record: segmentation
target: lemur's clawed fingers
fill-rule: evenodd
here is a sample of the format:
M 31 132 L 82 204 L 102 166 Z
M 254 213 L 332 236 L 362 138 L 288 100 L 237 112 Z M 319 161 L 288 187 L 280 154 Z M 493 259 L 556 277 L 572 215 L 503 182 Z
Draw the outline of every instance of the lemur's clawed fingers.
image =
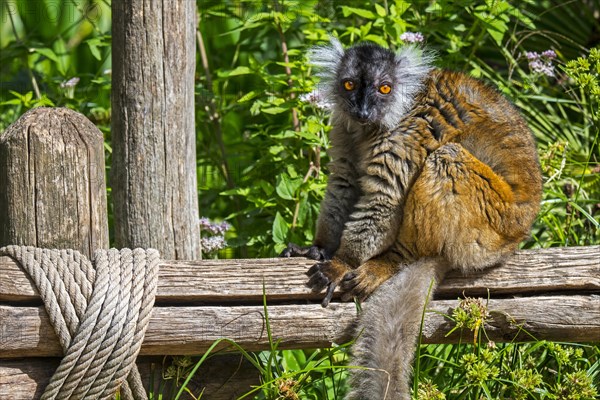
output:
M 316 246 L 301 247 L 293 243 L 289 243 L 287 247 L 280 253 L 279 257 L 304 257 L 315 260 L 320 261 L 324 261 L 329 259 L 324 249 Z
M 320 292 L 327 288 L 325 296 L 322 303 L 323 307 L 327 306 L 333 297 L 336 288 L 343 277 L 351 269 L 348 265 L 338 259 L 334 258 L 333 260 L 320 262 L 312 266 L 307 272 L 309 279 L 306 286 L 310 287 L 314 292 Z
M 306 285 L 311 288 L 313 292 L 321 292 L 325 287 L 331 283 L 331 281 L 327 274 L 323 272 L 324 266 L 327 262 L 322 263 L 318 263 L 314 265 L 308 270 L 307 275 L 310 277 Z
M 369 280 L 365 279 L 362 274 L 358 274 L 354 271 L 346 274 L 342 280 L 340 287 L 342 291 L 342 295 L 341 297 L 342 301 L 350 301 L 355 298 L 362 301 L 368 297 L 368 296 L 376 287 L 371 286 Z
M 365 300 L 368 297 L 386 280 L 391 276 L 391 270 L 389 273 L 376 265 L 375 262 L 369 261 L 358 268 L 347 273 L 344 276 L 340 283 L 340 288 L 342 292 L 341 299 L 343 301 L 350 301 L 355 298 L 361 301 Z M 374 266 L 379 273 L 374 273 Z
M 326 294 L 324 298 L 321 303 L 322 307 L 327 307 L 331 300 L 333 296 L 335 290 L 337 286 L 337 282 L 330 282 L 330 283 L 327 288 Z

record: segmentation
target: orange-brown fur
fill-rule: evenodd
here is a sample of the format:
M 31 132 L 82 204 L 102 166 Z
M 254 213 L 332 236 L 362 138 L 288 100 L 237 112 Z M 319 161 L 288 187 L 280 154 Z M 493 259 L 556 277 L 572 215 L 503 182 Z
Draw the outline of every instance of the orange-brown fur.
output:
M 381 182 L 368 176 L 386 176 L 390 188 L 395 188 L 391 180 L 401 177 L 406 181 L 407 193 L 396 193 L 393 199 L 402 210 L 387 229 L 393 232 L 389 237 L 393 241 L 370 252 L 359 252 L 362 248 L 351 243 L 339 247 L 332 262 L 346 265 L 346 269 L 336 268 L 338 275 L 328 277 L 340 283 L 344 273 L 356 268 L 369 268 L 370 274 L 362 274 L 362 285 L 369 288 L 360 292 L 360 298 L 365 298 L 381 284 L 382 278 L 393 276 L 393 269 L 373 267 L 374 263 L 386 264 L 386 253 L 380 254 L 380 250 L 389 250 L 389 255 L 401 253 L 406 263 L 423 257 L 441 256 L 452 266 L 467 270 L 495 264 L 516 249 L 518 243 L 526 237 L 539 207 L 541 188 L 541 179 L 534 142 L 524 122 L 512 105 L 493 89 L 460 73 L 435 70 L 426 82 L 425 91 L 415 100 L 416 108 L 384 139 L 377 137 L 362 143 L 352 159 L 357 160 L 356 177 L 366 192 L 376 192 Z M 337 155 L 357 146 L 345 135 L 336 136 L 335 129 L 332 133 L 333 173 L 346 169 L 334 164 L 345 155 Z M 318 225 L 315 246 L 327 248 L 332 241 L 332 227 L 337 226 L 328 218 L 321 218 Z M 415 171 L 407 170 L 404 160 L 409 160 Z M 390 159 L 388 153 L 392 149 L 399 159 Z

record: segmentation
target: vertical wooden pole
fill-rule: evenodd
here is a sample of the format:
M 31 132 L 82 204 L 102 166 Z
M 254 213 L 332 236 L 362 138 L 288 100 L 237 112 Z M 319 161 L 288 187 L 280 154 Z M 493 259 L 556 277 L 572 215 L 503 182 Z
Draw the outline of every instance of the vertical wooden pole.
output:
M 113 156 L 111 183 L 114 202 L 114 222 L 116 247 L 152 247 L 158 249 L 164 259 L 195 259 L 200 255 L 196 169 L 194 106 L 195 38 L 196 14 L 194 1 L 168 0 L 131 0 L 113 2 L 112 20 L 113 32 L 112 136 Z
M 104 151 L 102 133 L 83 115 L 65 108 L 36 108 L 26 113 L 0 136 L 0 246 L 12 244 L 52 248 L 73 248 L 90 257 L 96 248 L 109 248 L 106 199 Z
M 8 244 L 25 245 L 49 248 L 64 248 L 75 249 L 90 258 L 96 249 L 109 247 L 103 135 L 87 118 L 77 112 L 64 108 L 37 108 L 29 111 L 0 135 L 0 247 Z M 58 364 L 58 360 L 27 358 L 19 361 L 0 359 L 0 387 L 7 386 L 5 390 L 0 389 L 0 398 L 30 399 L 39 398 Z M 2 396 L 2 392 L 10 393 L 10 397 Z M 10 385 L 18 381 L 16 389 Z

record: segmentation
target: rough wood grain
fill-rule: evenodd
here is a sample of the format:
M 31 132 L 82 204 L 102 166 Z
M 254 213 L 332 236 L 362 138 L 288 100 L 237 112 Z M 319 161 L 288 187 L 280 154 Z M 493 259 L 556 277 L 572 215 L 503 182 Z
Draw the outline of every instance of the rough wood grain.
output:
M 202 354 L 217 340 L 224 338 L 231 339 L 248 351 L 269 349 L 263 306 L 234 306 L 230 307 L 204 306 L 177 307 L 156 307 L 153 311 L 140 354 L 145 355 L 178 354 Z M 514 340 L 529 340 L 533 338 L 560 341 L 591 342 L 600 340 L 600 295 L 574 296 L 557 295 L 509 299 L 490 299 L 488 307 L 492 317 L 485 330 L 492 341 L 502 342 Z M 306 348 L 327 347 L 334 343 L 347 342 L 352 336 L 352 328 L 357 314 L 355 305 L 351 303 L 333 303 L 326 309 L 317 304 L 293 305 L 274 305 L 268 307 L 269 320 L 274 340 L 281 340 L 279 348 Z M 0 319 L 3 323 L 0 329 L 0 358 L 44 356 L 50 357 L 62 355 L 62 351 L 42 307 L 22 307 L 0 306 Z M 453 324 L 442 315 L 448 315 L 459 303 L 455 300 L 434 300 L 430 306 L 432 312 L 427 313 L 423 337 L 423 343 L 457 343 L 461 338 L 459 333 L 446 337 Z M 227 342 L 222 342 L 219 348 L 230 347 Z M 462 340 L 469 340 L 470 334 L 466 333 Z M 519 332 L 522 327 L 528 334 Z
M 8 244 L 29 245 L 41 247 L 67 247 L 76 249 L 89 256 L 95 248 L 108 248 L 108 236 L 103 137 L 101 132 L 83 115 L 65 108 L 36 108 L 27 112 L 0 136 L 0 218 L 0 247 Z
M 212 303 L 221 304 L 251 302 L 262 302 L 263 284 L 269 301 L 317 300 L 321 295 L 312 293 L 305 286 L 306 279 L 305 272 L 314 262 L 304 259 L 280 259 L 176 261 L 165 261 L 161 262 L 157 300 L 157 304 L 196 303 Z M 565 291 L 576 292 L 600 291 L 600 246 L 588 246 L 519 251 L 503 266 L 473 273 L 468 278 L 459 273 L 450 274 L 441 285 L 436 294 L 436 298 L 455 298 L 463 294 L 487 297 L 487 289 L 491 296 L 530 295 Z M 38 300 L 37 292 L 21 269 L 9 257 L 0 257 L 0 300 L 13 302 Z
M 189 383 L 188 388 L 198 397 L 201 392 L 204 398 L 212 400 L 234 400 L 251 390 L 253 385 L 259 385 L 259 373 L 251 364 L 239 355 L 232 354 L 206 360 Z M 51 376 L 57 367 L 60 360 L 55 358 L 30 358 L 19 360 L 0 360 L 0 400 L 24 400 L 39 399 Z M 173 361 L 170 357 L 141 357 L 136 361 L 143 381 L 148 390 L 152 385 L 154 395 L 163 394 L 164 398 L 171 398 L 171 380 L 163 380 L 162 375 Z M 191 396 L 186 393 L 181 399 L 185 400 L 192 400 Z M 235 379 L 236 385 L 229 384 Z M 160 382 L 165 387 L 159 387 Z
M 112 129 L 113 163 L 110 180 L 113 190 L 115 242 L 118 247 L 150 247 L 158 249 L 163 257 L 171 259 L 199 259 L 199 237 L 194 114 L 195 30 L 196 13 L 195 2 L 174 0 L 132 0 L 113 3 L 112 68 Z

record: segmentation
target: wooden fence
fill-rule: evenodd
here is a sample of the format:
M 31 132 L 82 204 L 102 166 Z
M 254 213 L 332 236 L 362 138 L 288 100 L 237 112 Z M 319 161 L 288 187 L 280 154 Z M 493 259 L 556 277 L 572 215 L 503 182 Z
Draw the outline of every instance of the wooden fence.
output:
M 352 328 L 357 316 L 355 304 L 334 302 L 324 309 L 319 304 L 320 295 L 312 293 L 304 286 L 306 279 L 305 272 L 313 263 L 308 259 L 260 259 L 256 260 L 166 261 L 161 263 L 156 303 L 141 351 L 142 356 L 173 354 L 202 354 L 219 338 L 231 339 L 247 350 L 264 350 L 269 348 L 263 302 L 266 297 L 269 322 L 274 340 L 279 341 L 279 348 L 306 348 L 325 347 L 352 339 Z M 490 318 L 485 328 L 489 338 L 497 342 L 540 339 L 575 342 L 592 342 L 600 340 L 600 246 L 520 251 L 504 265 L 466 277 L 454 272 L 442 283 L 426 314 L 423 336 L 423 343 L 453 343 L 472 340 L 471 332 L 459 332 L 446 336 L 454 323 L 447 317 L 457 305 L 457 297 L 476 296 L 487 298 Z M 58 362 L 51 357 L 62 356 L 62 351 L 37 294 L 29 279 L 9 257 L 0 258 L 0 398 L 30 399 L 47 382 Z M 256 374 L 247 369 L 235 377 L 237 358 L 218 368 L 221 380 L 227 366 L 239 387 L 256 383 Z M 230 391 L 222 390 L 209 398 L 223 399 L 236 397 Z M 149 363 L 142 357 L 141 370 L 147 379 L 150 373 Z M 22 361 L 14 358 L 35 357 Z

